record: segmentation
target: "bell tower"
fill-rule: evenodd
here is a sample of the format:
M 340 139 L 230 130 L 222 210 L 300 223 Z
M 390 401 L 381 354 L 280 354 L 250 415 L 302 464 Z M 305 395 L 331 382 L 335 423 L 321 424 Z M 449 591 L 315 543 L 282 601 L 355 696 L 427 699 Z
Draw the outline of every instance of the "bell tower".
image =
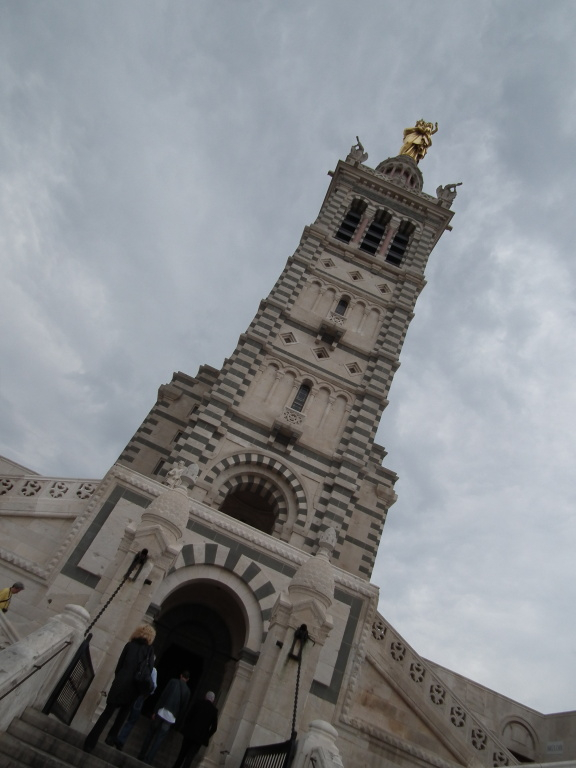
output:
M 159 389 L 158 400 L 121 455 L 119 462 L 142 474 L 161 479 L 177 461 L 197 465 L 198 477 L 192 496 L 208 506 L 313 555 L 322 532 L 332 527 L 338 535 L 331 562 L 366 580 L 370 578 L 388 508 L 395 502 L 395 472 L 381 465 L 387 451 L 374 441 L 418 296 L 425 285 L 424 273 L 429 255 L 452 218 L 450 206 L 455 196 L 455 186 L 439 187 L 436 197 L 422 192 L 423 180 L 418 164 L 430 144 L 433 125 L 419 120 L 415 128 L 405 130 L 402 153 L 370 168 L 359 140 L 344 161 L 338 161 L 316 221 L 305 227 L 299 244 L 231 355 L 219 370 L 203 365 L 195 377 L 180 372 Z

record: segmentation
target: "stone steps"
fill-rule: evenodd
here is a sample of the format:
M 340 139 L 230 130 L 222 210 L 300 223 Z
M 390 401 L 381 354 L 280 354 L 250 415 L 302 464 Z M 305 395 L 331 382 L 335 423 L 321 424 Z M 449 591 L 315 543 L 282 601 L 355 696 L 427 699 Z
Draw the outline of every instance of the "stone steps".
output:
M 18 718 L 12 721 L 7 731 L 0 735 L 0 768 L 102 768 L 109 766 L 120 768 L 143 768 L 144 764 L 131 755 L 108 746 L 101 740 L 90 755 L 82 750 L 85 735 L 51 717 L 29 708 Z M 170 745 L 166 739 L 167 752 L 162 756 L 163 748 L 154 763 L 159 768 L 174 761 L 174 748 L 179 745 Z

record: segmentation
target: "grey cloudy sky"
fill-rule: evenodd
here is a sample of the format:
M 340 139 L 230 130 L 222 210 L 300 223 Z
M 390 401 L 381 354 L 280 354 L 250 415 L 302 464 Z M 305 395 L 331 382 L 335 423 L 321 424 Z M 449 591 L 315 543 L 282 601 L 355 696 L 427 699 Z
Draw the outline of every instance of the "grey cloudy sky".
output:
M 573 2 L 457 0 L 321 0 L 280 3 L 262 0 L 103 0 L 99 2 L 4 0 L 0 3 L 0 367 L 0 453 L 46 475 L 99 477 L 110 467 L 155 400 L 157 387 L 179 369 L 193 375 L 203 362 L 220 368 L 298 243 L 302 228 L 315 219 L 333 168 L 359 134 L 374 165 L 399 150 L 403 129 L 421 117 L 441 124 L 432 149 L 420 166 L 430 194 L 440 185 L 461 180 L 453 232 L 445 234 L 434 252 L 378 437 L 389 453 L 386 464 L 399 473 L 398 502 L 390 511 L 373 580 L 381 586 L 381 610 L 419 653 L 545 713 L 576 708 L 574 455 L 576 450 L 576 317 L 574 235 L 576 90 L 576 7 Z

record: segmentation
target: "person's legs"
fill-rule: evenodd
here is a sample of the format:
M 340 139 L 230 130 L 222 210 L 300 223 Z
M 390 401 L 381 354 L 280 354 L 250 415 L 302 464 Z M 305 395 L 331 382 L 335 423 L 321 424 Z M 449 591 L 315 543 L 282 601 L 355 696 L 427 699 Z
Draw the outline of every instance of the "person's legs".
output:
M 128 739 L 129 735 L 140 716 L 142 707 L 146 697 L 144 696 L 139 696 L 134 703 L 126 720 L 119 732 L 114 742 L 112 742 L 116 747 L 121 749 Z M 108 743 L 108 737 L 105 741 Z
M 143 760 L 147 753 L 150 745 L 154 737 L 156 730 L 159 725 L 159 719 L 155 718 L 150 724 L 143 741 L 140 750 L 138 754 L 138 759 Z
M 86 736 L 83 747 L 84 751 L 88 752 L 92 752 L 108 721 L 117 707 L 113 704 L 108 703 L 91 730 Z
M 106 741 L 110 740 L 111 744 L 115 744 L 118 736 L 118 734 L 123 725 L 130 710 L 130 705 L 120 707 L 113 724 L 107 736 Z
M 157 715 L 156 715 L 152 727 L 149 731 L 146 739 L 137 758 L 145 762 L 151 763 L 165 738 L 171 726 L 172 725 Z
M 186 756 L 189 748 L 191 744 L 191 741 L 183 736 L 181 747 L 175 762 L 171 768 L 181 768 L 181 767 Z
M 184 738 L 182 744 L 179 754 L 172 768 L 190 768 L 192 762 L 202 745 L 200 742 L 195 741 Z

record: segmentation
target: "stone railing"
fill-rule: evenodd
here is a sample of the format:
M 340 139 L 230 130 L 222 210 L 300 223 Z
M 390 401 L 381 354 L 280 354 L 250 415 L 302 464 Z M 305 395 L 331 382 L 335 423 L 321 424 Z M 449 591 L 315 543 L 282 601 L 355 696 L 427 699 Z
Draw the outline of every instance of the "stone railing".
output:
M 29 706 L 40 708 L 44 705 L 50 693 L 68 665 L 72 656 L 83 639 L 83 634 L 89 622 L 89 615 L 83 607 L 75 605 L 67 605 L 63 613 L 56 615 L 36 631 L 20 640 L 0 652 L 0 732 L 5 731 L 13 719 L 18 717 Z
M 424 717 L 431 723 L 435 723 L 444 733 L 450 733 L 450 741 L 454 744 L 459 744 L 465 753 L 474 755 L 480 763 L 492 767 L 515 765 L 517 761 L 502 742 L 500 742 L 432 670 L 430 666 L 416 653 L 381 615 L 377 614 L 372 626 L 371 637 L 368 647 L 368 659 L 377 668 L 381 665 L 388 675 L 397 682 L 400 689 L 407 692 Z
M 14 498 L 42 497 L 46 499 L 65 499 L 76 498 L 82 500 L 87 500 L 92 496 L 98 486 L 99 481 L 93 480 L 84 480 L 53 478 L 49 478 L 38 476 L 10 476 L 2 475 L 0 479 L 0 498 L 8 496 Z
M 287 406 L 285 406 L 281 416 L 281 420 L 287 424 L 291 426 L 301 427 L 304 423 L 305 419 L 305 415 L 302 413 Z
M 326 321 L 340 328 L 344 328 L 346 320 L 344 316 L 331 312 L 327 315 Z

